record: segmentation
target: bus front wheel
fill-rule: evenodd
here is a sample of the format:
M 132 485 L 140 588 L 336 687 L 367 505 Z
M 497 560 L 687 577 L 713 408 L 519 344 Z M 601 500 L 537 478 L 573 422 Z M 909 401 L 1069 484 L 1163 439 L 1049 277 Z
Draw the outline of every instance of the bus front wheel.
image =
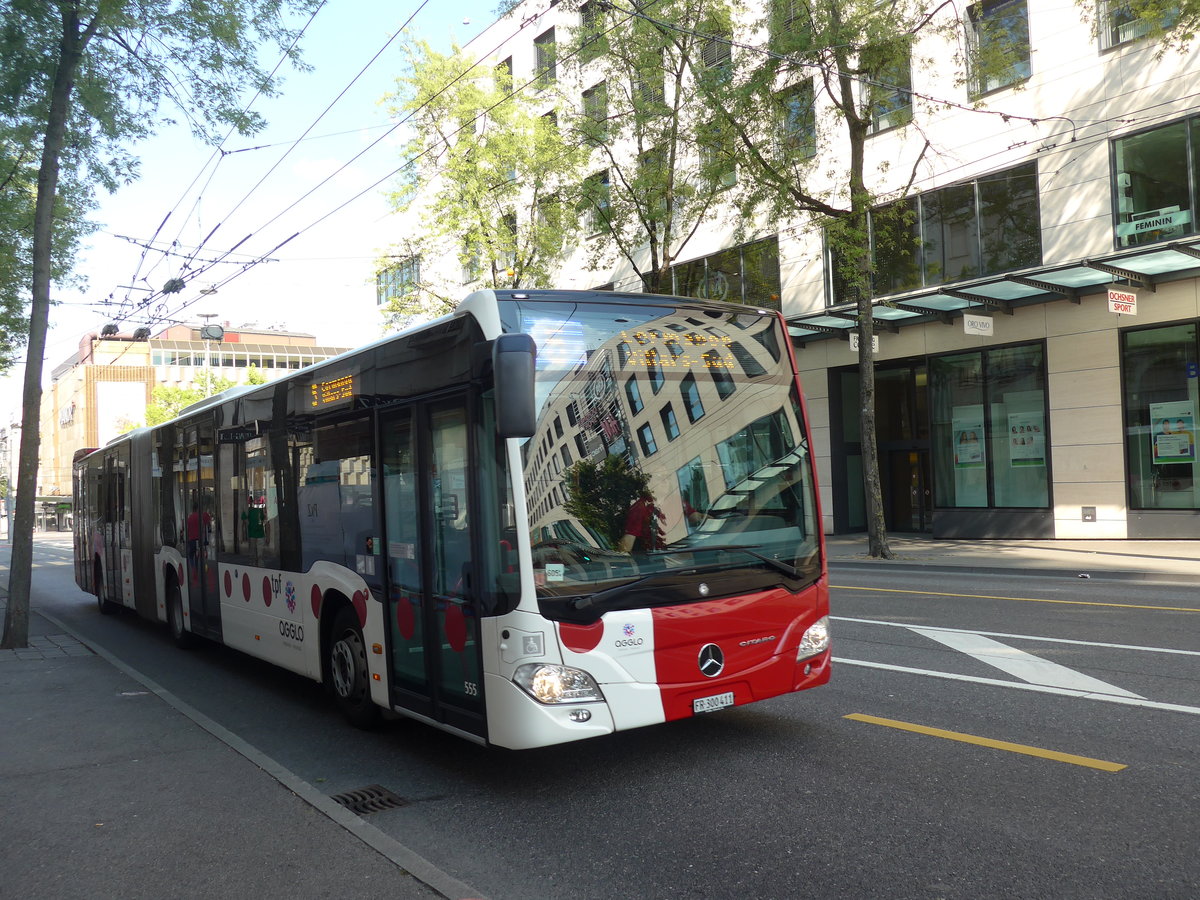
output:
M 367 664 L 366 646 L 355 611 L 349 607 L 343 607 L 336 616 L 330 642 L 328 657 L 328 670 L 333 691 L 338 707 L 349 722 L 358 728 L 368 728 L 376 724 L 379 718 L 379 709 L 373 702 L 370 695 L 370 676 Z

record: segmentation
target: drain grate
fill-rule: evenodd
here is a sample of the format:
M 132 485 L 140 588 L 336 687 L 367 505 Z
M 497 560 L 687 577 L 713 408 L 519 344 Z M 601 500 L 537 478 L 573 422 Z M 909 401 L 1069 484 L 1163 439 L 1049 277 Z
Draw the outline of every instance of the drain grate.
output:
M 362 815 L 398 808 L 407 805 L 408 801 L 379 785 L 370 785 L 365 787 L 333 795 L 331 799 L 353 812 Z

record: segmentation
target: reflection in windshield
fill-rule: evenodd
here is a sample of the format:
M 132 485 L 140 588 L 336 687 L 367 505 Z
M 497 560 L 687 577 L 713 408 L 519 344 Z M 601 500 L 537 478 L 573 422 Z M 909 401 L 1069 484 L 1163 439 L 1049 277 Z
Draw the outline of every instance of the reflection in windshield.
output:
M 537 379 L 539 430 L 522 448 L 532 541 L 535 585 L 543 596 L 582 596 L 662 573 L 757 568 L 779 575 L 815 562 L 817 535 L 811 468 L 800 403 L 782 344 L 784 338 L 777 318 L 750 309 L 734 312 L 619 303 L 619 294 L 608 304 L 513 299 L 506 315 L 510 328 L 532 334 L 538 346 Z

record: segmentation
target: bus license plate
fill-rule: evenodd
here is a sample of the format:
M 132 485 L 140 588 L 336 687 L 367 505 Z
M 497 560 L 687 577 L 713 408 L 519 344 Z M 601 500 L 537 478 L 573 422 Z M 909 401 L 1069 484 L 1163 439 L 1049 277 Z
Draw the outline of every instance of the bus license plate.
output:
M 728 692 L 721 694 L 699 698 L 693 700 L 693 713 L 698 714 L 710 712 L 714 711 L 734 705 L 734 692 Z

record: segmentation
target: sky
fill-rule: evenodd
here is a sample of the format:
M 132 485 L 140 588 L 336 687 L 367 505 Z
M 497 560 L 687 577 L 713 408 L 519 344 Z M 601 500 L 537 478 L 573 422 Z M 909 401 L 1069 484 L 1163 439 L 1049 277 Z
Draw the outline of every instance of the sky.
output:
M 311 72 L 285 70 L 281 96 L 253 103 L 269 126 L 251 138 L 231 137 L 222 145 L 223 155 L 192 136 L 186 125 L 169 126 L 132 149 L 141 161 L 141 178 L 112 196 L 100 189 L 95 220 L 102 224 L 77 259 L 77 271 L 87 277 L 86 289 L 54 290 L 43 378 L 77 351 L 81 336 L 114 321 L 123 333 L 148 324 L 155 333 L 172 320 L 201 321 L 202 314 L 233 327 L 251 323 L 314 335 L 320 345 L 354 347 L 380 336 L 383 323 L 375 303 L 374 266 L 379 254 L 400 237 L 390 219 L 386 194 L 402 161 L 400 131 L 394 131 L 381 98 L 393 89 L 403 63 L 400 38 L 384 44 L 412 17 L 407 29 L 439 50 L 467 43 L 495 20 L 495 0 L 329 0 L 311 23 L 300 46 Z M 225 257 L 160 305 L 124 319 L 119 316 L 181 273 L 182 256 L 143 250 L 151 241 L 156 249 L 174 248 L 185 254 L 204 243 L 195 261 Z M 0 380 L 0 425 L 19 421 L 24 365 Z M 245 262 L 266 255 L 269 260 L 245 270 Z M 273 68 L 278 55 L 264 53 L 264 66 Z

